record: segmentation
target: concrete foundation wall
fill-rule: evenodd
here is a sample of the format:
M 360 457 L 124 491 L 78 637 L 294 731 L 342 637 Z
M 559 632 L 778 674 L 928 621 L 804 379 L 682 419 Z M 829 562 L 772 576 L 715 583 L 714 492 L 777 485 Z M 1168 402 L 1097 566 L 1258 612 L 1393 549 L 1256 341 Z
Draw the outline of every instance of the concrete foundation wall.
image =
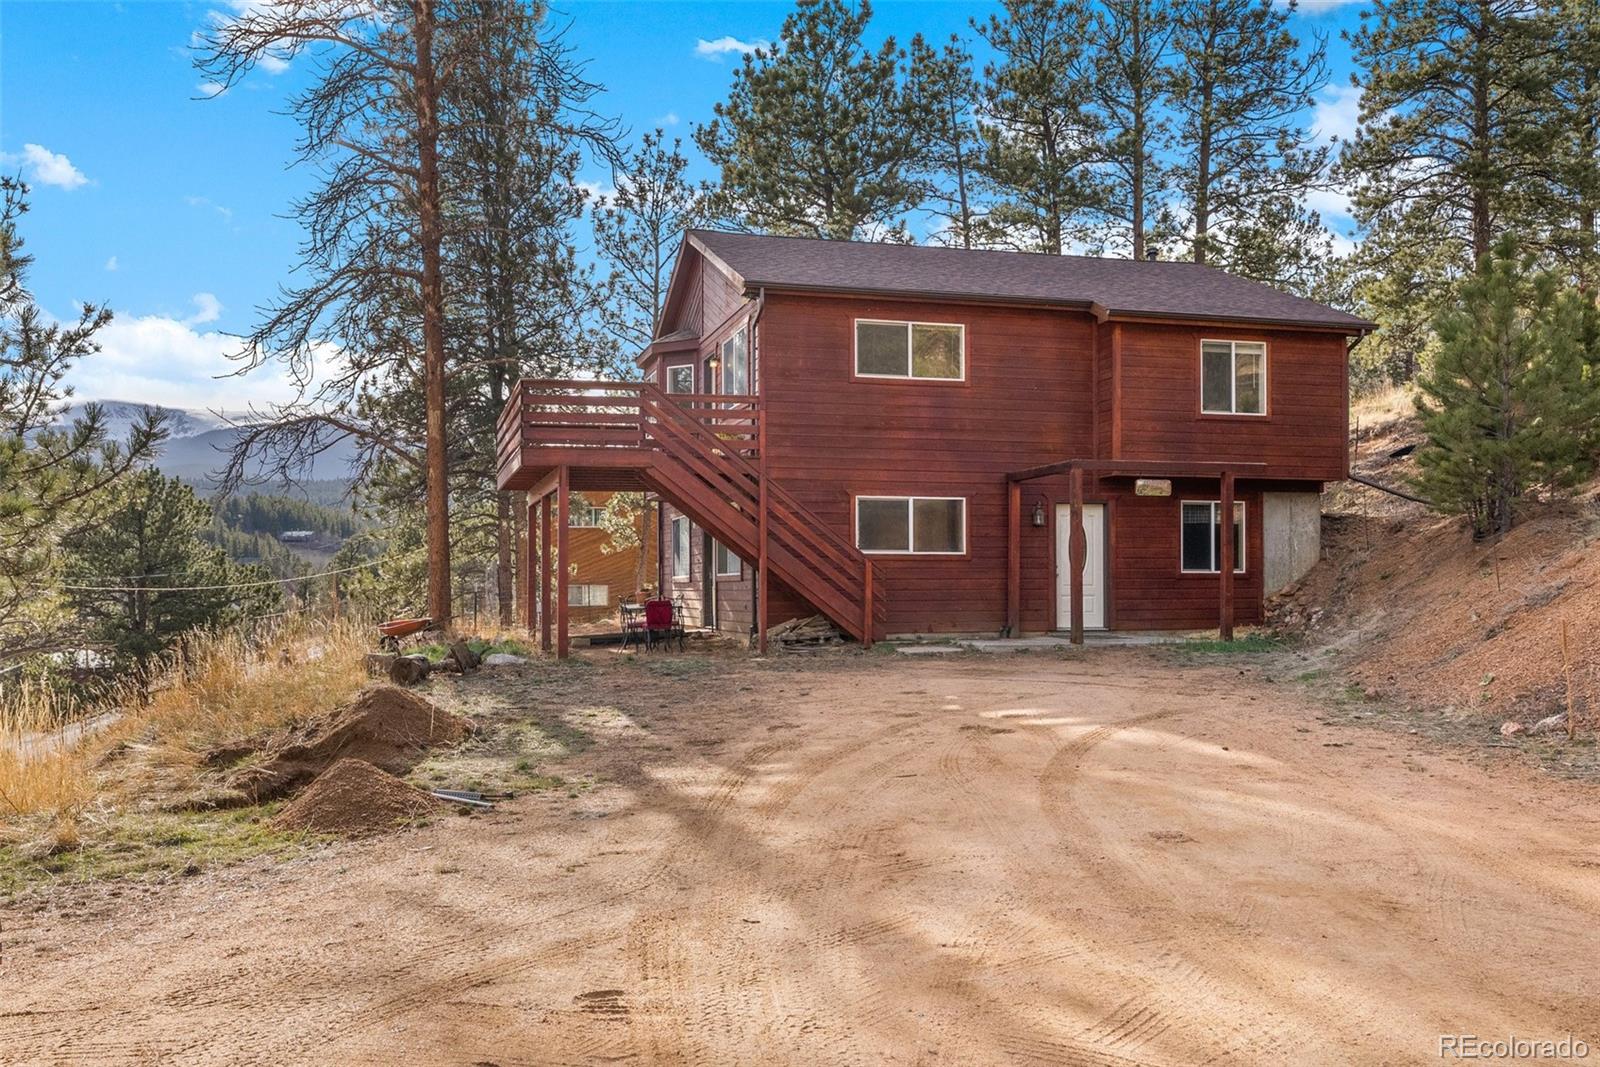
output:
M 1302 577 L 1320 559 L 1320 540 L 1321 518 L 1320 493 L 1263 493 L 1264 581 L 1264 595 L 1270 595 Z

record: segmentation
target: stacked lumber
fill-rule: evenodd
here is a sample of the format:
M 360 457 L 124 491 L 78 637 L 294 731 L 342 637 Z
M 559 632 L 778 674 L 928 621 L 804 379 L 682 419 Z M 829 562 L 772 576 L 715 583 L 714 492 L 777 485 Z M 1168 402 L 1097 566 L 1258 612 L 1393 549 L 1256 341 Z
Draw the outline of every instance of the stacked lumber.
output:
M 770 628 L 768 632 L 769 644 L 781 650 L 790 651 L 809 651 L 843 644 L 846 638 L 837 627 L 823 615 L 818 614 L 809 617 L 791 620 Z

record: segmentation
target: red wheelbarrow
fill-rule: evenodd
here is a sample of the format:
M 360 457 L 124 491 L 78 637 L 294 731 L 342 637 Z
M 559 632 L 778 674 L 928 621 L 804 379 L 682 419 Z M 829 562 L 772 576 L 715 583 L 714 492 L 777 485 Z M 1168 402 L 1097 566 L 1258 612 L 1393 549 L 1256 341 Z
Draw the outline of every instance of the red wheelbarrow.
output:
M 377 628 L 381 634 L 380 647 L 386 650 L 398 653 L 400 639 L 428 628 L 432 623 L 431 616 L 421 618 L 395 619 L 378 623 Z

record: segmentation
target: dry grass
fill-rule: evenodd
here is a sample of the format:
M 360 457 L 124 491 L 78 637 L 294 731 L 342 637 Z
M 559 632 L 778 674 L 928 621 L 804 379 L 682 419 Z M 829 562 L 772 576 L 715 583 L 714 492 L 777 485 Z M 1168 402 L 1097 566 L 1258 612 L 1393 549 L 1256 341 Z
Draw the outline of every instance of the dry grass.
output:
M 147 695 L 129 688 L 111 702 L 110 710 L 90 719 L 69 719 L 60 703 L 41 688 L 28 688 L 0 706 L 0 842 L 22 842 L 50 852 L 76 846 L 84 820 L 103 823 L 120 810 L 183 787 L 207 750 L 223 740 L 248 736 L 305 719 L 351 698 L 365 680 L 362 658 L 370 643 L 370 631 L 353 623 L 308 622 L 296 625 L 252 643 L 236 632 L 207 635 L 191 642 L 183 658 L 175 660 Z
M 1360 439 L 1383 433 L 1395 423 L 1416 416 L 1415 404 L 1416 390 L 1409 386 L 1392 386 L 1377 391 L 1352 397 L 1350 408 L 1350 430 Z

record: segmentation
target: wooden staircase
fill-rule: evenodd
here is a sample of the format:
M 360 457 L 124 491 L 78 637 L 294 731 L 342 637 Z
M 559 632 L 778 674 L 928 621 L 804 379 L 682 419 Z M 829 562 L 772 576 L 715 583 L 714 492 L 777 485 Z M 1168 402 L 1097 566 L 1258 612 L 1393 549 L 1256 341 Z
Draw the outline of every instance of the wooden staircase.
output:
M 775 576 L 846 632 L 868 646 L 882 632 L 885 616 L 882 596 L 875 596 L 873 566 L 864 554 L 765 473 L 763 410 L 755 397 L 664 393 L 651 383 L 567 380 L 526 380 L 518 383 L 501 416 L 498 430 L 499 482 L 501 489 L 535 488 L 565 466 L 572 489 L 649 489 L 674 505 L 740 557 Z

